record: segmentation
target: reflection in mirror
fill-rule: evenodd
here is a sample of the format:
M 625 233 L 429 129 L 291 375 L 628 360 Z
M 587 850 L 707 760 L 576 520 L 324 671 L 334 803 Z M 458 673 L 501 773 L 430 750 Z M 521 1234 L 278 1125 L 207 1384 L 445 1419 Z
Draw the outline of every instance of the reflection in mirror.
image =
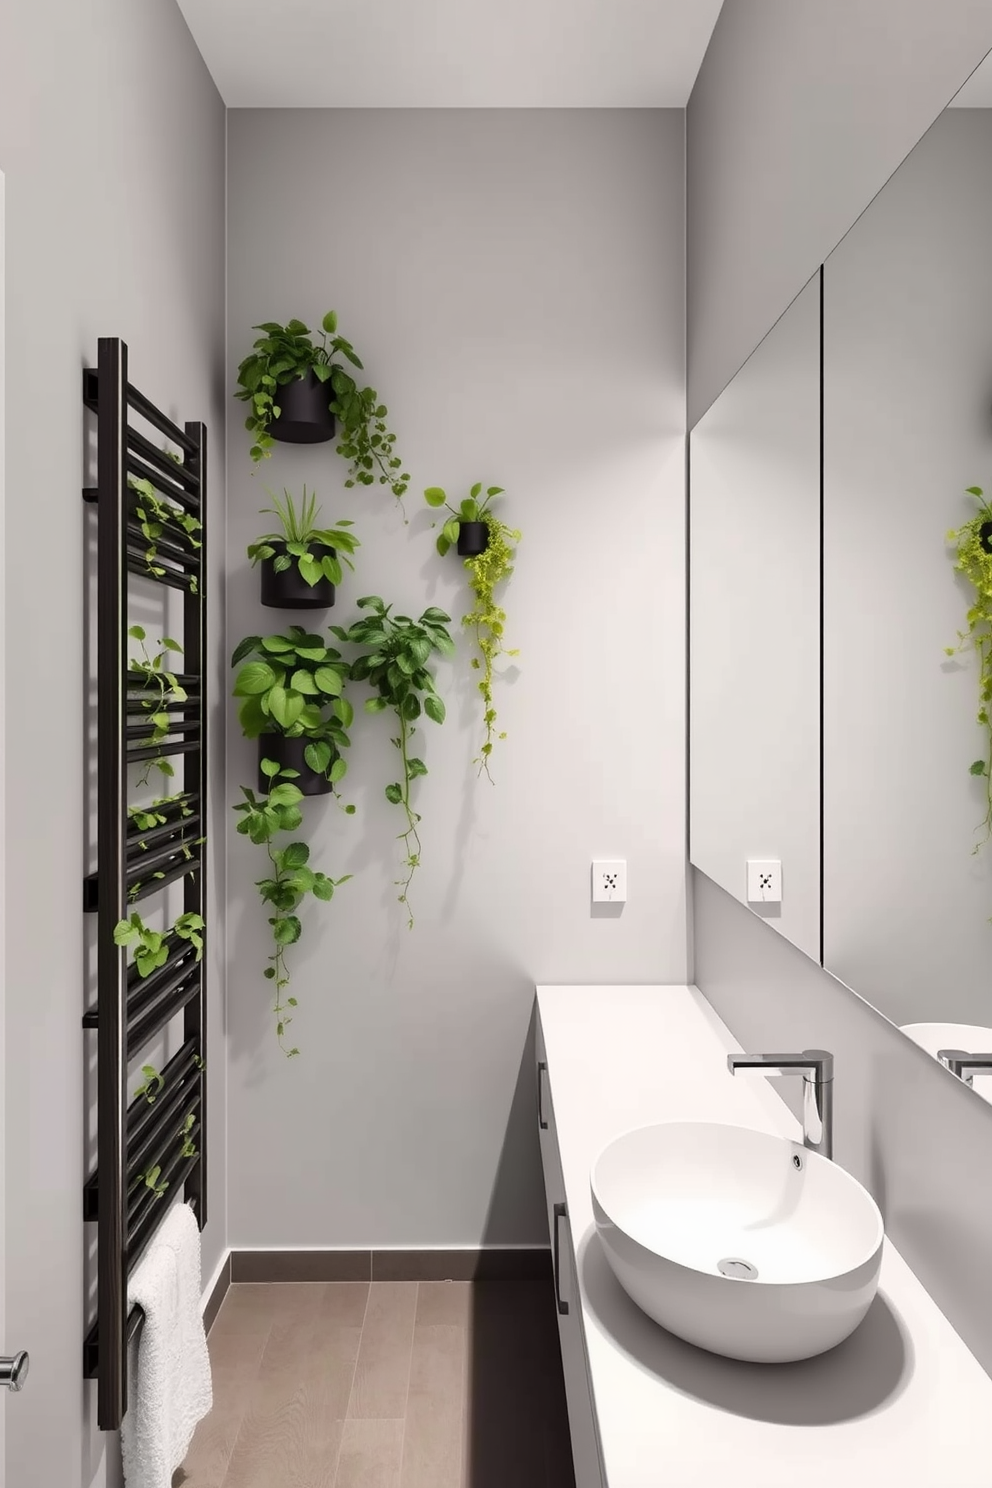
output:
M 807 285 L 690 434 L 690 859 L 693 864 L 817 961 L 820 956 L 820 674 L 820 274 Z
M 946 537 L 974 520 L 980 504 L 966 489 L 992 487 L 992 106 L 948 108 L 827 260 L 824 276 L 824 965 L 929 1050 L 992 1048 L 992 843 L 987 842 L 989 727 L 978 719 L 992 692 L 982 694 L 981 663 L 992 669 L 987 608 L 977 618 L 982 645 L 957 647 L 980 583 L 992 608 L 992 555 L 980 551 L 978 530 L 961 540 L 968 572 L 955 571 L 959 542 Z M 987 69 L 975 75 L 962 101 L 992 104 Z

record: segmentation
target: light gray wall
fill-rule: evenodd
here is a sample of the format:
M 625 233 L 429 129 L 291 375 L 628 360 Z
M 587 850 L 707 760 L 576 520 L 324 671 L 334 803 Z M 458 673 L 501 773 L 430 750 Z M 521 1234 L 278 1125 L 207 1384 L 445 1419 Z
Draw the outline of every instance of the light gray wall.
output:
M 986 1179 L 992 1165 L 992 1108 L 892 1026 L 888 1021 L 781 938 L 698 871 L 692 871 L 696 983 L 741 1044 L 753 1050 L 823 1047 L 835 1053 L 835 1158 L 869 1188 L 881 1208 L 888 1235 L 982 1365 L 992 1373 L 992 1189 Z M 784 1078 L 773 1083 L 798 1115 L 800 1081 Z
M 459 494 L 478 478 L 506 486 L 505 517 L 525 532 L 507 593 L 508 637 L 521 656 L 497 692 L 502 727 L 490 784 L 474 772 L 479 720 L 466 648 L 439 673 L 450 719 L 421 734 L 430 776 L 418 784 L 424 864 L 413 889 L 417 926 L 408 933 L 395 898 L 397 814 L 381 797 L 395 770 L 383 720 L 357 720 L 347 786 L 360 811 L 350 820 L 324 801 L 306 807 L 316 860 L 331 873 L 356 872 L 330 907 L 310 906 L 296 968 L 298 1060 L 278 1053 L 262 973 L 265 924 L 253 890 L 260 853 L 233 833 L 230 858 L 231 1236 L 234 1246 L 546 1244 L 527 1042 L 535 981 L 679 981 L 684 974 L 684 492 L 682 116 L 679 111 L 233 111 L 229 121 L 229 382 L 258 319 L 317 318 L 333 304 L 389 408 L 413 481 L 404 528 L 387 493 L 343 491 L 344 466 L 330 447 L 281 447 L 261 475 L 251 476 L 240 404 L 230 403 L 229 637 L 292 619 L 261 608 L 244 547 L 258 529 L 265 483 L 315 486 L 327 517 L 354 516 L 363 546 L 331 619 L 353 616 L 356 596 L 378 592 L 410 614 L 435 601 L 457 618 L 468 608 L 459 564 L 437 559 L 422 487 L 436 482 Z M 589 864 L 593 856 L 627 856 L 631 899 L 620 918 L 590 916 Z M 253 781 L 254 750 L 231 723 L 229 785 Z
M 98 0 L 81 7 L 41 0 L 31 6 L 5 7 L 0 25 L 0 168 L 6 173 L 7 253 L 6 543 L 4 557 L 8 691 L 5 739 L 7 878 L 5 963 L 6 1009 L 7 1312 L 3 1351 L 27 1346 L 31 1354 L 30 1387 L 7 1403 L 7 1483 L 82 1488 L 105 1481 L 108 1440 L 95 1431 L 94 1389 L 80 1378 L 84 1329 L 84 1072 L 89 1034 L 83 1033 L 85 928 L 80 910 L 84 852 L 84 781 L 82 768 L 84 551 L 82 366 L 93 363 L 98 335 L 121 335 L 129 344 L 133 378 L 154 400 L 179 418 L 204 416 L 210 426 L 214 578 L 219 581 L 223 543 L 224 110 L 173 0 Z M 225 1241 L 224 1064 L 220 1054 L 223 957 L 216 939 L 212 955 L 211 1220 L 204 1238 L 204 1269 L 212 1271 Z M 216 915 L 223 900 L 223 854 L 215 850 L 211 888 Z M 211 621 L 219 651 L 220 583 L 214 583 Z M 222 762 L 221 709 L 214 733 L 215 782 Z M 214 841 L 220 843 L 223 811 L 218 789 Z
M 987 807 L 985 782 L 968 775 L 972 761 L 986 756 L 988 733 L 975 722 L 980 700 L 974 655 L 948 660 L 943 652 L 962 628 L 974 593 L 954 572 L 945 534 L 976 512 L 966 487 L 987 484 L 992 463 L 992 421 L 990 417 L 992 288 L 987 245 L 992 238 L 992 109 L 952 109 L 942 115 L 825 264 L 824 610 L 824 965 L 898 1023 L 932 1020 L 992 1024 L 991 957 L 992 853 L 972 853 Z
M 690 439 L 690 860 L 737 899 L 747 901 L 747 860 L 779 860 L 782 865 L 782 903 L 752 906 L 775 929 L 818 960 L 820 952 L 820 685 L 818 661 L 820 624 L 820 274 L 815 275 L 693 430 Z
M 992 12 L 985 0 L 904 0 L 897 6 L 884 0 L 733 0 L 723 7 L 687 109 L 687 204 L 688 402 L 690 427 L 699 417 L 992 46 Z

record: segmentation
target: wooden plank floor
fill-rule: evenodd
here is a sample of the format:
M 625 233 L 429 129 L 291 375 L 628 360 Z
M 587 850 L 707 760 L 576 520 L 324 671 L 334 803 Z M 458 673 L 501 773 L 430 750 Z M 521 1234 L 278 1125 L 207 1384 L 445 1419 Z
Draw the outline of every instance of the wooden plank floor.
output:
M 175 1475 L 173 1488 L 574 1488 L 553 1298 L 548 1283 L 519 1281 L 232 1284 L 209 1336 L 215 1407 L 198 1428 L 185 1465 Z

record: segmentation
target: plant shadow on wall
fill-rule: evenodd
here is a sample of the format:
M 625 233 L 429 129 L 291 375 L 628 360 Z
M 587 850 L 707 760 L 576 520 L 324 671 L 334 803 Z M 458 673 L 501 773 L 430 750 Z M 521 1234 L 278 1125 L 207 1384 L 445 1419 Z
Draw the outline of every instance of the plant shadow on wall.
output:
M 958 645 L 945 648 L 946 656 L 955 657 L 969 650 L 974 653 L 978 670 L 978 699 L 977 722 L 985 734 L 985 753 L 970 764 L 970 775 L 983 783 L 983 818 L 976 830 L 980 837 L 972 849 L 976 855 L 992 840 L 992 508 L 981 487 L 973 486 L 966 491 L 978 503 L 978 511 L 958 529 L 949 531 L 946 539 L 954 545 L 954 568 L 970 586 L 971 600 L 966 616 L 966 629 L 958 632 Z

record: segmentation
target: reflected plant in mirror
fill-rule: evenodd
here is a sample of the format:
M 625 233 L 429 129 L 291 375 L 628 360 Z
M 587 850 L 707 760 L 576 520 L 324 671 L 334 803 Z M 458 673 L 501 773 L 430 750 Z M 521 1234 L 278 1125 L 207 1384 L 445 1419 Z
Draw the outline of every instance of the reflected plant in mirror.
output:
M 958 645 L 945 648 L 947 656 L 955 656 L 969 649 L 974 652 L 978 666 L 979 707 L 976 720 L 986 731 L 986 756 L 971 763 L 970 774 L 984 779 L 986 812 L 979 829 L 983 834 L 973 850 L 977 853 L 992 838 L 992 727 L 990 723 L 990 706 L 992 702 L 992 508 L 981 487 L 973 486 L 966 491 L 978 503 L 978 512 L 958 529 L 947 533 L 947 540 L 955 545 L 955 570 L 963 575 L 973 591 L 973 599 L 966 616 L 967 629 L 958 632 Z

